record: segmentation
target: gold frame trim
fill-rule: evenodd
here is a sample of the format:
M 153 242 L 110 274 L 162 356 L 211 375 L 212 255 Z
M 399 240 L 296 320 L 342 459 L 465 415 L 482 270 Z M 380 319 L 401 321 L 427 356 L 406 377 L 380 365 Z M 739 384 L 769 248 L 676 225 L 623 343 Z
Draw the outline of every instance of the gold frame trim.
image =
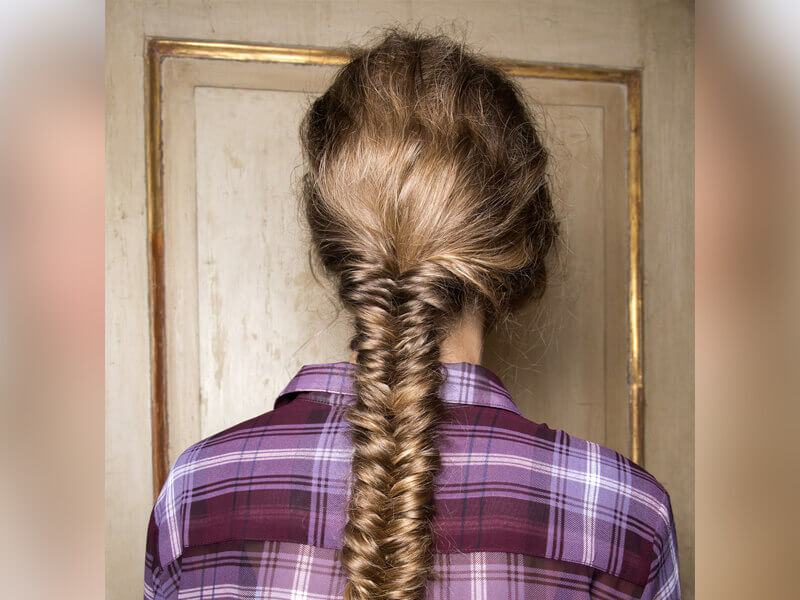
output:
M 349 58 L 348 52 L 340 49 L 280 46 L 178 39 L 148 38 L 146 42 L 145 79 L 147 207 L 149 283 L 152 458 L 154 493 L 158 494 L 168 474 L 168 438 L 166 352 L 166 313 L 164 249 L 162 102 L 161 65 L 166 58 L 180 58 L 287 63 L 336 66 L 346 64 Z M 513 76 L 614 83 L 625 85 L 627 90 L 628 135 L 628 191 L 629 275 L 628 308 L 630 347 L 628 361 L 630 456 L 636 463 L 643 464 L 644 456 L 643 317 L 642 209 L 642 73 L 640 69 L 621 69 L 576 65 L 548 64 L 502 59 L 494 62 Z

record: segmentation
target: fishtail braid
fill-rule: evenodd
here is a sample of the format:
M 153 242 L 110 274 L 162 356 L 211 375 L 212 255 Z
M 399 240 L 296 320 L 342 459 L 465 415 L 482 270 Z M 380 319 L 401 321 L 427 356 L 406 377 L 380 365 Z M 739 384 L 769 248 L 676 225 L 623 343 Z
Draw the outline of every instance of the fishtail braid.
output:
M 414 600 L 423 597 L 426 584 L 432 573 L 434 545 L 433 521 L 434 515 L 434 484 L 440 469 L 440 453 L 437 443 L 437 428 L 445 417 L 446 407 L 438 395 L 444 376 L 440 363 L 440 349 L 456 308 L 451 300 L 449 281 L 456 278 L 434 263 L 427 263 L 406 271 L 397 280 L 398 298 L 394 403 L 394 434 L 395 452 L 390 497 L 392 509 L 386 541 L 388 570 L 384 597 L 393 600 Z

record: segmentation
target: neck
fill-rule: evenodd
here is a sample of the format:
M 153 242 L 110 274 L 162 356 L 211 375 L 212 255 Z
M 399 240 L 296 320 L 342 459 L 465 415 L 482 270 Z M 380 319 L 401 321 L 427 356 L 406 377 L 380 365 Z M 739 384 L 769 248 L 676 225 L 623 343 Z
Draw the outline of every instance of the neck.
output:
M 460 362 L 468 362 L 474 364 L 480 364 L 482 359 L 483 343 L 483 322 L 479 311 L 469 310 L 461 318 L 442 344 L 440 356 L 440 361 L 449 363 Z M 349 363 L 356 363 L 356 352 L 352 352 L 349 359 Z

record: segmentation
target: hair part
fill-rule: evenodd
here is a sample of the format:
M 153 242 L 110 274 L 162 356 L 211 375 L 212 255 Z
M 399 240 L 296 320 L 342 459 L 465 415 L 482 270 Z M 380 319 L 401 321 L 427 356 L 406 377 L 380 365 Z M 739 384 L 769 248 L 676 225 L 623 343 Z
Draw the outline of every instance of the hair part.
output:
M 302 121 L 301 136 L 306 166 L 302 182 L 302 198 L 315 252 L 353 318 L 354 333 L 349 347 L 357 354 L 354 378 L 356 400 L 348 411 L 353 449 L 351 488 L 341 557 L 347 576 L 345 599 L 422 599 L 433 565 L 434 482 L 441 467 L 436 430 L 445 417 L 445 407 L 438 395 L 443 376 L 440 363 L 440 345 L 466 308 L 478 307 L 487 329 L 523 302 L 542 294 L 546 283 L 545 258 L 558 232 L 546 176 L 548 155 L 519 86 L 490 61 L 443 35 L 422 35 L 390 27 L 375 45 L 352 49 L 352 60 L 339 71 L 327 91 L 313 102 Z

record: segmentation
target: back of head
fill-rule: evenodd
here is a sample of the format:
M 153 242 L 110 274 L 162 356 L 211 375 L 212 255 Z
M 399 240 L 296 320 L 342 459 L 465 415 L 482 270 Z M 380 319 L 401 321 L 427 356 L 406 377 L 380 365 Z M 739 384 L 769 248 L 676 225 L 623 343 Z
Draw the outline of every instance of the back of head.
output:
M 357 355 L 355 375 L 356 401 L 348 412 L 354 448 L 350 502 L 342 558 L 348 578 L 345 598 L 422 598 L 432 563 L 433 484 L 440 465 L 435 431 L 445 412 L 437 393 L 442 381 L 439 349 L 448 332 L 466 310 L 479 310 L 487 329 L 523 301 L 543 293 L 546 280 L 544 259 L 557 233 L 546 176 L 547 156 L 535 123 L 518 87 L 498 67 L 443 35 L 418 35 L 390 28 L 374 46 L 353 49 L 352 60 L 340 70 L 329 89 L 311 105 L 300 128 L 308 172 L 303 177 L 303 200 L 316 254 L 335 283 L 344 306 L 353 314 L 355 332 L 350 345 Z

